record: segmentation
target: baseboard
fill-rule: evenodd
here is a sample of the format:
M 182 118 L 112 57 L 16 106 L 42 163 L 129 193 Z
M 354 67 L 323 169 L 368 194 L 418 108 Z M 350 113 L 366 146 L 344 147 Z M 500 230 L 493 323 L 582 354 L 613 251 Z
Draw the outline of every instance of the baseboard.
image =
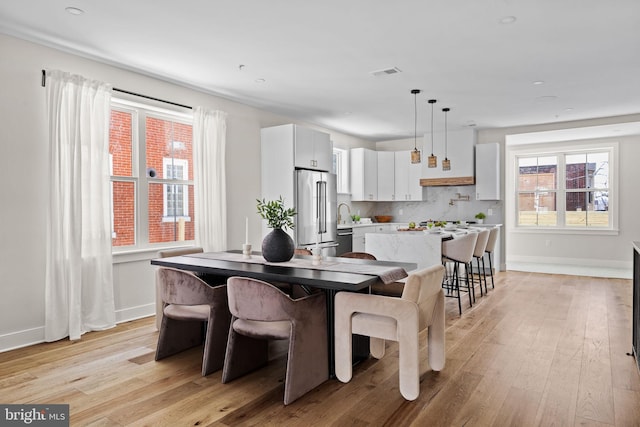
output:
M 0 353 L 45 342 L 44 335 L 44 326 L 0 335 Z M 116 324 L 151 316 L 155 316 L 155 303 L 138 306 L 116 311 Z
M 564 258 L 524 257 L 509 257 L 506 263 L 506 270 L 554 274 L 560 274 L 596 277 L 611 278 L 632 279 L 632 262 L 576 259 Z

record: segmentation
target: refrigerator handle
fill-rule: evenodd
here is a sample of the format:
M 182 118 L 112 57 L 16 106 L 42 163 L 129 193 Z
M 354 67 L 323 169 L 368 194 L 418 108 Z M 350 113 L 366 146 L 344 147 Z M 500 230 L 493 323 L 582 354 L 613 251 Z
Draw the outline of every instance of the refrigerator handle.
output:
M 327 232 L 326 218 L 327 196 L 327 185 L 326 181 L 317 181 L 316 184 L 317 188 L 316 189 L 318 196 L 317 212 L 318 224 L 318 228 L 317 233 L 321 234 Z

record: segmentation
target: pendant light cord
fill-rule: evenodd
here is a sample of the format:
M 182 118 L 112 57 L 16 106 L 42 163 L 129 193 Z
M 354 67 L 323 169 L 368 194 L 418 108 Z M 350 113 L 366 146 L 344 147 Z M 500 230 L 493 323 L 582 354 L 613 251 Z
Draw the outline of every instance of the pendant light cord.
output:
M 431 105 L 431 143 L 432 147 L 431 154 L 432 158 L 434 156 L 433 152 L 434 142 L 434 132 L 433 128 L 434 114 L 434 105 L 437 101 L 435 99 L 431 99 L 428 101 Z
M 417 151 L 417 92 L 414 92 L 414 151 Z
M 445 160 L 448 158 L 447 155 L 448 140 L 447 135 L 448 126 L 447 123 L 447 114 L 449 110 L 449 108 L 443 108 L 443 110 L 445 114 Z

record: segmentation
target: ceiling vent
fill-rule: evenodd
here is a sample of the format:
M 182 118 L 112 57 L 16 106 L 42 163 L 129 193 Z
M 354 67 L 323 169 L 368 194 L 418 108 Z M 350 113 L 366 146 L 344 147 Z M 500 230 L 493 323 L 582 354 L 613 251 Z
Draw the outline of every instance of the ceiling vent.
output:
M 376 77 L 377 77 L 396 74 L 401 72 L 401 70 L 396 67 L 391 67 L 393 68 L 389 68 L 371 72 L 372 75 Z

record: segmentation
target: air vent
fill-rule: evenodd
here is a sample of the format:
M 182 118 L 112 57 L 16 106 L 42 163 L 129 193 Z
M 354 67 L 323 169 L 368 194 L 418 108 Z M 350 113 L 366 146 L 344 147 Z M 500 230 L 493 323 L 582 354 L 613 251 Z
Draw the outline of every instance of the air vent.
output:
M 396 74 L 401 72 L 401 70 L 396 67 L 391 67 L 393 68 L 389 68 L 371 72 L 372 75 L 376 77 L 377 77 Z

